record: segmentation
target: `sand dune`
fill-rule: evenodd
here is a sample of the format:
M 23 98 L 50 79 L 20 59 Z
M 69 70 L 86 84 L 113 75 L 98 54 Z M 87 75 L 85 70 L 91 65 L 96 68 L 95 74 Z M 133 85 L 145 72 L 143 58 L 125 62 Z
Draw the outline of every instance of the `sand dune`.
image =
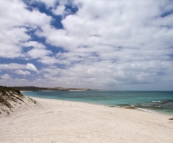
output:
M 115 108 L 108 107 L 104 106 L 73 102 L 45 99 L 33 98 L 41 104 L 40 107 L 37 107 L 22 111 L 16 113 L 9 117 L 0 118 L 0 142 L 3 143 L 173 143 L 173 122 L 168 119 L 172 116 L 155 113 L 149 113 L 135 110 Z

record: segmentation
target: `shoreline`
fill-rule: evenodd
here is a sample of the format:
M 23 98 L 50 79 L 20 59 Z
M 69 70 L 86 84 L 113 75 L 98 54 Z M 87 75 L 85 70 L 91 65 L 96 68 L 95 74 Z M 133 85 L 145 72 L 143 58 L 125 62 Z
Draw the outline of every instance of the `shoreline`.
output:
M 63 101 L 79 103 L 89 104 L 94 105 L 105 106 L 113 108 L 122 108 L 126 109 L 124 108 L 128 109 L 128 108 L 125 107 L 130 107 L 130 106 L 133 107 L 133 106 L 129 104 L 129 106 L 123 106 L 115 105 L 112 106 L 112 105 L 101 104 L 97 103 L 86 102 L 80 101 L 64 100 L 51 98 L 37 97 L 25 95 L 25 96 L 33 98 L 47 99 L 56 100 Z M 130 110 L 138 110 L 139 111 L 152 113 L 157 114 L 161 114 L 171 116 L 173 116 L 173 113 L 166 112 L 155 110 L 150 109 L 142 108 L 135 107 L 134 109 L 129 109 Z
M 132 110 L 146 113 L 155 114 L 166 116 L 171 117 L 173 117 L 173 114 L 170 114 L 165 112 L 161 112 L 150 109 L 140 108 L 136 108 L 132 109 L 128 108 L 122 106 L 122 107 L 117 105 L 110 107 L 112 106 L 107 105 L 94 103 L 86 102 L 79 101 L 63 100 L 58 99 L 46 98 L 36 97 L 24 95 L 24 96 L 32 98 L 37 101 L 38 100 L 43 100 L 41 99 L 46 100 L 54 100 L 52 101 L 56 100 L 55 101 L 65 102 L 69 103 L 67 102 L 74 104 L 72 103 L 76 104 L 75 103 L 79 104 L 83 105 L 81 104 L 88 106 L 92 105 L 95 106 L 105 107 L 118 109 L 122 110 L 120 109 L 128 110 Z
M 165 92 L 164 94 L 152 93 L 154 92 L 151 93 L 148 91 L 152 96 L 148 98 L 146 94 L 146 93 L 141 92 L 141 93 L 115 93 L 103 93 L 105 92 L 100 93 L 96 92 L 92 93 L 92 92 L 88 94 L 87 92 L 81 93 L 81 96 L 80 98 L 79 93 L 73 93 L 75 94 L 69 92 L 69 93 L 64 92 L 58 93 L 60 92 L 56 93 L 61 96 L 55 96 L 56 92 L 53 92 L 52 96 L 50 97 L 48 96 L 50 96 L 49 92 L 45 92 L 43 98 L 48 99 L 55 99 L 60 100 L 73 101 L 86 103 L 100 105 L 109 106 L 126 107 L 126 106 L 129 108 L 135 108 L 138 110 L 143 110 L 151 112 L 156 112 L 162 114 L 164 114 L 173 115 L 173 111 L 171 107 L 173 107 L 173 98 L 171 95 L 173 94 Z M 37 97 L 42 98 L 41 95 L 43 93 L 36 92 L 35 94 L 34 92 L 28 93 L 26 91 L 26 95 L 33 97 Z M 161 95 L 165 95 L 165 98 L 161 98 Z M 129 97 L 133 96 L 132 97 L 131 99 L 128 99 L 128 95 Z M 104 101 L 104 98 L 109 99 Z M 124 96 L 119 97 L 121 94 Z M 76 95 L 78 96 L 74 97 L 72 96 Z M 67 98 L 63 98 L 64 95 Z M 89 97 L 86 96 L 90 95 L 89 96 Z M 116 96 L 113 95 L 115 94 Z M 137 95 L 139 94 L 140 96 Z M 84 94 L 84 97 L 82 97 L 83 96 Z M 160 102 L 155 102 L 158 101 Z M 101 99 L 100 97 L 101 95 Z
M 157 114 L 135 110 L 120 108 L 111 108 L 107 106 L 78 102 L 59 100 L 38 98 L 32 97 L 40 104 L 40 108 L 34 108 L 15 113 L 9 117 L 4 118 L 0 118 L 0 137 L 1 143 L 11 143 L 18 142 L 22 143 L 26 142 L 39 143 L 37 142 L 48 143 L 68 143 L 72 142 L 79 143 L 94 143 L 107 142 L 112 143 L 116 142 L 121 143 L 127 143 L 131 142 L 136 143 L 162 143 L 173 143 L 173 138 L 172 134 L 173 130 L 173 121 L 169 120 L 172 116 L 169 115 Z

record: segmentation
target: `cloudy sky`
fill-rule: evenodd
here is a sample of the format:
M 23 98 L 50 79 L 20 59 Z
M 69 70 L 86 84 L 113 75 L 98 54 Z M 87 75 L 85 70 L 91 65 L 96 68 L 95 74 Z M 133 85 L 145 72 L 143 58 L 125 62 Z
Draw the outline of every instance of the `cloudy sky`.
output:
M 0 85 L 16 86 L 27 85 L 57 87 L 80 87 L 106 89 L 123 90 L 173 90 L 173 0 L 79 0 L 0 0 Z

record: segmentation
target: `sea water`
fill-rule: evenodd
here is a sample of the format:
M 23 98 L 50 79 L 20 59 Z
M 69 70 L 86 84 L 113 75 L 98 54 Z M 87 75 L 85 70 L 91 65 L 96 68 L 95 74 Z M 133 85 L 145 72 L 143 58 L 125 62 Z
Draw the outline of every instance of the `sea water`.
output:
M 64 100 L 82 102 L 105 105 L 110 106 L 132 106 L 136 108 L 138 108 L 147 109 L 170 114 L 173 114 L 173 91 L 37 91 L 31 92 L 33 91 L 28 91 L 23 93 L 23 94 L 28 96 L 35 97 L 53 99 Z

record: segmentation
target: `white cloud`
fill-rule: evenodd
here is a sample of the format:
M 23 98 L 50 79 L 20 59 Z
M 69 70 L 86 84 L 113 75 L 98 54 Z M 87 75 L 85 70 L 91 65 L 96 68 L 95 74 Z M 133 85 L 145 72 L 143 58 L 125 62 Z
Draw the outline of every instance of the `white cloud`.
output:
M 29 31 L 48 24 L 48 26 L 52 18 L 43 13 L 41 13 L 36 9 L 32 10 L 34 11 L 29 11 L 26 6 L 24 2 L 20 0 L 16 1 L 10 0 L 6 0 L 4 1 L 0 1 L 0 16 L 2 20 L 0 22 L 0 28 L 1 26 L 0 35 L 0 57 L 8 58 L 12 58 L 23 57 L 26 55 L 23 52 L 22 45 L 23 47 L 24 43 L 29 41 L 31 37 L 26 33 Z
M 64 15 L 65 13 L 65 6 L 64 5 L 61 5 L 57 6 L 57 8 L 52 10 L 52 12 L 56 15 Z
M 136 2 L 128 1 L 94 1 L 88 0 L 84 1 L 80 0 L 75 0 L 76 5 L 80 5 L 78 12 L 72 15 L 66 16 L 62 21 L 64 29 L 58 29 L 48 26 L 43 27 L 43 31 L 37 34 L 40 36 L 45 36 L 48 43 L 53 45 L 62 47 L 68 51 L 65 53 L 58 53 L 56 59 L 54 59 L 55 63 L 61 63 L 65 64 L 66 68 L 61 70 L 58 67 L 58 79 L 62 81 L 68 81 L 71 85 L 75 81 L 80 84 L 89 85 L 91 81 L 95 85 L 111 86 L 113 88 L 119 84 L 151 84 L 160 82 L 168 78 L 172 79 L 172 75 L 168 74 L 173 70 L 171 66 L 173 64 L 169 53 L 173 53 L 171 46 L 171 40 L 173 36 L 173 30 L 166 27 L 172 27 L 172 15 L 164 17 L 160 17 L 161 14 L 166 12 L 168 8 L 160 9 L 160 7 L 166 7 L 168 1 L 157 1 L 153 0 L 149 1 L 140 1 Z M 57 75 L 55 69 L 53 76 L 50 70 L 50 75 L 46 73 L 46 77 L 51 77 L 55 78 Z M 150 8 L 150 11 L 146 10 Z
M 158 89 L 163 86 L 166 90 L 166 85 L 173 85 L 173 60 L 172 56 L 173 52 L 172 48 L 173 26 L 172 20 L 173 14 L 168 14 L 173 8 L 172 2 L 168 0 L 132 1 L 108 1 L 76 0 L 72 1 L 54 0 L 39 0 L 42 2 L 46 4 L 48 10 L 56 15 L 62 15 L 66 14 L 66 5 L 72 3 L 78 7 L 78 11 L 74 14 L 63 17 L 62 22 L 64 29 L 57 29 L 50 24 L 53 18 L 43 13 L 45 12 L 40 13 L 37 9 L 27 10 L 25 4 L 21 1 L 12 1 L 8 0 L 0 2 L 0 15 L 3 19 L 0 23 L 1 28 L 0 33 L 0 56 L 8 58 L 24 58 L 28 57 L 40 63 L 39 67 L 42 66 L 35 81 L 29 82 L 34 84 L 40 82 L 51 85 L 55 85 L 83 87 L 90 87 L 119 89 L 134 88 L 146 89 L 152 87 Z M 38 71 L 36 67 L 32 64 L 28 62 L 27 66 L 19 65 L 10 65 L 0 64 L 0 70 L 8 69 L 23 70 L 26 68 L 33 71 Z M 46 44 L 36 41 L 31 41 L 32 35 L 27 34 L 28 30 L 36 30 L 37 36 L 46 38 Z M 65 52 L 56 53 L 59 49 L 59 47 L 63 48 Z M 53 48 L 46 47 L 47 44 L 53 45 Z M 27 52 L 24 52 L 22 47 L 25 47 Z M 57 47 L 57 50 L 52 50 Z M 34 2 L 38 0 L 31 0 Z
M 45 47 L 43 44 L 39 43 L 36 41 L 29 41 L 22 44 L 22 46 L 28 47 L 32 47 L 42 49 L 46 48 Z
M 16 69 L 15 73 L 21 75 L 25 75 L 23 76 L 27 75 L 30 75 L 31 73 L 29 71 L 17 70 Z
M 31 41 L 23 43 L 23 46 L 27 47 L 25 48 L 30 47 L 30 51 L 29 49 L 28 52 L 25 54 L 28 56 L 32 59 L 43 58 L 46 56 L 48 56 L 52 54 L 52 51 L 51 50 L 47 50 L 45 46 L 45 45 L 42 44 L 37 42 L 38 41 Z
M 38 61 L 44 64 L 51 65 L 57 63 L 58 60 L 54 57 L 46 56 L 45 56 L 40 59 Z
M 44 3 L 47 7 L 47 8 L 54 7 L 56 3 L 59 3 L 60 5 L 71 4 L 73 0 L 31 0 L 31 2 L 40 2 Z
M 41 2 L 45 4 L 46 4 L 47 7 L 50 8 L 48 7 L 53 7 L 56 1 L 57 3 L 57 0 L 56 0 L 33 0 L 30 2 Z
M 23 69 L 27 66 L 26 65 L 14 63 L 11 63 L 7 64 L 0 64 L 0 69 L 3 70 L 12 70 L 19 69 Z
M 47 37 L 47 42 L 57 46 L 61 46 L 69 50 L 76 48 L 80 46 L 92 46 L 100 44 L 107 45 L 121 46 L 132 47 L 139 47 L 146 43 L 150 43 L 154 40 L 156 41 L 162 39 L 162 35 L 155 37 L 155 34 L 161 30 L 160 27 L 163 24 L 157 25 L 153 25 L 152 22 L 157 20 L 161 13 L 160 8 L 160 3 L 153 1 L 141 1 L 133 3 L 124 1 L 120 2 L 115 1 L 93 1 L 95 2 L 87 1 L 78 1 L 84 4 L 75 15 L 70 15 L 65 18 L 62 22 L 66 30 L 57 30 L 53 28 L 49 27 L 44 27 L 42 35 Z M 165 22 L 170 26 L 173 24 L 170 22 Z M 152 12 L 145 11 L 149 8 Z M 169 31 L 164 31 L 165 36 Z M 161 19 L 164 21 L 164 18 Z M 167 37 L 171 35 L 167 35 Z
M 11 79 L 11 77 L 7 74 L 5 74 L 0 77 L 4 80 Z
M 34 59 L 37 58 L 43 58 L 43 57 L 51 54 L 52 52 L 50 50 L 42 49 L 38 49 L 34 48 L 36 49 L 32 49 L 26 53 L 30 56 L 30 57 Z
M 25 34 L 26 30 L 25 28 L 12 28 L 7 26 L 5 27 L 6 26 L 1 26 L 1 22 L 0 21 L 0 25 L 2 28 L 0 36 L 0 57 L 10 58 L 23 57 L 24 55 L 22 53 L 22 47 L 20 45 L 20 41 L 25 41 L 29 39 L 30 38 L 26 33 Z
M 26 68 L 27 69 L 33 71 L 38 72 L 37 68 L 35 67 L 36 66 L 31 63 L 27 63 Z

